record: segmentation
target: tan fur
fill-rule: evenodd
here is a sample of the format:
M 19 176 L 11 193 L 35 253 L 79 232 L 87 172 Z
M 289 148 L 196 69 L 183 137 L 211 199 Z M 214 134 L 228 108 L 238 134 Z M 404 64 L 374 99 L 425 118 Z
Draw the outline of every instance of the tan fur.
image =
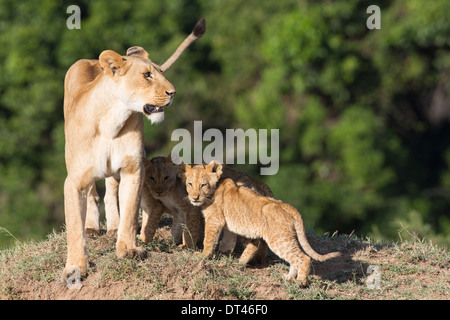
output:
M 222 174 L 220 178 L 221 180 L 229 178 L 233 180 L 238 186 L 244 186 L 259 194 L 269 197 L 273 197 L 273 194 L 271 190 L 265 183 L 226 166 L 222 166 Z M 247 264 L 251 262 L 257 264 L 261 264 L 265 259 L 267 252 L 267 243 L 261 238 L 253 239 L 242 237 L 241 238 L 245 248 L 239 260 L 242 264 Z M 237 241 L 237 234 L 230 231 L 226 226 L 223 230 L 223 236 L 218 247 L 218 251 L 223 253 L 230 254 L 233 252 Z M 177 168 L 179 168 L 179 175 L 182 179 L 184 176 L 184 168 L 183 164 Z
M 88 263 L 86 254 L 85 235 L 86 211 L 91 210 L 95 212 L 95 193 L 94 180 L 110 177 L 121 183 L 118 190 L 121 216 L 117 234 L 116 253 L 118 257 L 133 256 L 142 256 L 145 252 L 136 246 L 136 224 L 141 188 L 144 172 L 142 161 L 143 147 L 143 125 L 142 114 L 146 105 L 153 105 L 154 109 L 163 108 L 171 103 L 176 88 L 162 75 L 157 65 L 148 60 L 146 51 L 141 48 L 136 54 L 123 57 L 110 49 L 101 53 L 98 60 L 79 60 L 68 70 L 65 80 L 64 112 L 65 124 L 65 159 L 68 174 L 64 186 L 65 210 L 68 252 L 66 266 L 63 273 L 63 278 L 67 277 L 69 271 L 79 269 L 82 274 L 86 272 Z M 162 121 L 161 112 L 145 114 L 152 123 Z M 87 219 L 91 223 L 96 219 Z
M 239 186 L 244 186 L 259 194 L 269 197 L 273 197 L 273 194 L 271 190 L 266 184 L 259 180 L 244 174 L 224 165 L 222 167 L 222 174 L 220 179 L 224 179 L 229 178 L 235 182 Z M 267 252 L 267 243 L 262 239 L 250 239 L 245 237 L 241 237 L 242 241 L 244 244 L 245 249 L 240 258 L 240 263 L 247 264 L 251 262 L 258 264 L 262 263 L 266 256 Z M 235 247 L 237 239 L 237 234 L 232 232 L 226 227 L 222 230 L 224 234 L 220 242 L 218 250 L 223 253 L 232 253 Z M 182 173 L 183 169 L 181 166 L 180 170 Z
M 211 255 L 221 231 L 225 227 L 231 231 L 251 239 L 261 238 L 265 240 L 272 251 L 290 264 L 290 270 L 287 279 L 291 280 L 296 276 L 296 280 L 303 286 L 307 284 L 307 277 L 310 272 L 311 258 L 322 261 L 339 256 L 338 252 L 321 255 L 315 252 L 311 247 L 306 237 L 302 218 L 296 209 L 289 205 L 273 198 L 260 195 L 243 186 L 238 186 L 232 179 L 225 179 L 219 180 L 222 174 L 222 165 L 212 162 L 206 166 L 200 165 L 192 167 L 185 165 L 180 174 L 185 182 L 190 202 L 195 205 L 201 206 L 205 219 L 205 234 L 203 255 L 207 256 Z M 298 246 L 297 239 L 302 247 L 309 256 L 305 255 Z
M 181 247 L 187 246 L 193 248 L 202 236 L 203 221 L 202 216 L 201 209 L 191 204 L 188 199 L 186 189 L 177 175 L 177 167 L 172 161 L 170 156 L 168 157 L 156 157 L 150 160 L 144 159 L 145 169 L 145 176 L 141 204 L 143 218 L 141 232 L 141 240 L 146 243 L 152 241 L 157 227 L 163 213 L 171 213 L 173 216 L 172 235 L 176 243 L 182 242 Z M 186 228 L 181 228 L 184 223 Z
M 145 177 L 141 205 L 143 216 L 141 232 L 141 240 L 146 243 L 152 241 L 158 224 L 164 212 L 172 214 L 174 219 L 172 226 L 172 235 L 176 243 L 183 242 L 182 246 L 192 247 L 199 241 L 203 240 L 203 230 L 204 225 L 201 210 L 198 206 L 193 206 L 188 199 L 185 185 L 177 176 L 177 170 L 178 166 L 173 163 L 170 155 L 166 157 L 156 157 L 150 160 L 144 159 L 145 169 Z M 274 196 L 268 186 L 262 182 L 230 168 L 224 166 L 223 178 L 229 177 L 239 185 L 247 186 L 256 192 L 270 197 Z M 245 249 L 241 259 L 241 263 L 249 263 L 252 258 L 254 263 L 260 263 L 266 257 L 267 245 L 262 239 L 249 239 L 243 238 Z M 237 238 L 236 234 L 224 228 L 224 235 L 220 243 L 219 251 L 230 254 L 234 249 Z M 182 233 L 180 225 L 186 223 L 186 229 Z

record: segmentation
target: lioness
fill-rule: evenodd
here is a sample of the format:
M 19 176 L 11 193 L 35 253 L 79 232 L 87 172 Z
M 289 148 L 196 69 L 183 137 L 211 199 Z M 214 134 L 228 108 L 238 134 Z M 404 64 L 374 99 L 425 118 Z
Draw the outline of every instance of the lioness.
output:
M 339 256 L 339 251 L 323 255 L 316 253 L 309 244 L 304 229 L 303 220 L 297 210 L 291 206 L 278 200 L 258 194 L 243 186 L 239 186 L 231 179 L 218 180 L 222 174 L 222 165 L 213 161 L 207 165 L 197 165 L 193 167 L 186 164 L 180 165 L 179 175 L 186 184 L 189 199 L 193 205 L 201 207 L 205 218 L 205 233 L 203 255 L 208 256 L 212 254 L 213 248 L 223 227 L 227 227 L 231 231 L 248 238 L 255 239 L 261 238 L 265 240 L 272 251 L 290 264 L 290 271 L 285 279 L 290 280 L 297 276 L 296 281 L 304 287 L 307 283 L 307 277 L 310 272 L 311 258 L 322 261 Z M 301 245 L 309 257 L 302 252 L 297 243 L 297 237 Z
M 122 56 L 111 50 L 102 51 L 98 60 L 80 60 L 70 67 L 65 78 L 64 112 L 65 126 L 65 156 L 67 175 L 64 186 L 64 201 L 67 236 L 67 259 L 63 274 L 63 281 L 72 273 L 77 272 L 84 274 L 87 270 L 87 260 L 85 238 L 85 228 L 87 205 L 96 196 L 94 181 L 108 176 L 120 183 L 118 190 L 120 211 L 121 215 L 117 233 L 116 252 L 118 257 L 133 256 L 144 257 L 145 251 L 136 246 L 136 223 L 141 193 L 141 188 L 144 172 L 142 160 L 143 150 L 143 113 L 151 123 L 160 123 L 164 118 L 164 107 L 170 105 L 175 94 L 175 88 L 163 75 L 160 67 L 148 59 L 148 54 L 141 46 L 128 49 L 127 56 Z M 170 59 L 170 63 L 165 64 L 167 68 L 177 59 Z

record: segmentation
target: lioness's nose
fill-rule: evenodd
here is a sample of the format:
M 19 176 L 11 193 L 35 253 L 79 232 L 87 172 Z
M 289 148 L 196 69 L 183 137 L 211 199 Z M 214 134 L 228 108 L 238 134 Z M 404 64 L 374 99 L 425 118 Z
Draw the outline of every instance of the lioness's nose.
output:
M 170 91 L 172 92 L 166 91 L 164 92 L 171 97 L 173 97 L 176 93 L 176 91 Z

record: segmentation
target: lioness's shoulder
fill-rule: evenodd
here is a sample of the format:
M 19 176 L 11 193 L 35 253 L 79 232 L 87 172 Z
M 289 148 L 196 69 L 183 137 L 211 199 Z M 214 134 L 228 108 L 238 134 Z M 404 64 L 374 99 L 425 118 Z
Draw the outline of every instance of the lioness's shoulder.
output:
M 100 74 L 102 70 L 99 61 L 94 59 L 81 59 L 74 63 L 69 69 L 66 74 L 66 82 L 73 82 L 75 81 L 80 83 L 80 84 L 84 83 L 88 83 L 92 81 Z
M 64 107 L 65 117 L 70 110 L 71 110 L 72 106 L 79 98 L 84 92 L 88 92 L 90 88 L 89 84 L 93 82 L 101 73 L 101 67 L 98 60 L 81 59 L 72 65 L 67 72 L 65 78 L 65 86 Z

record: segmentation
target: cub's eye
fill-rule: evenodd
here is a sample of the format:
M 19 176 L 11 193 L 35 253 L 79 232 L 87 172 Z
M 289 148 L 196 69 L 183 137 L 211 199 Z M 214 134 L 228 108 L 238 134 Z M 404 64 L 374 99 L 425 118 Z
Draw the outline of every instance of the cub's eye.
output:
M 145 78 L 149 79 L 153 79 L 153 76 L 151 72 L 147 72 L 143 74 Z
M 166 176 L 162 179 L 165 181 L 166 181 L 170 178 L 167 176 Z
M 192 188 L 192 183 L 187 183 L 188 187 Z
M 152 181 L 155 181 L 154 177 L 150 177 L 151 182 Z
M 201 188 L 207 187 L 206 186 L 206 184 L 201 184 Z

